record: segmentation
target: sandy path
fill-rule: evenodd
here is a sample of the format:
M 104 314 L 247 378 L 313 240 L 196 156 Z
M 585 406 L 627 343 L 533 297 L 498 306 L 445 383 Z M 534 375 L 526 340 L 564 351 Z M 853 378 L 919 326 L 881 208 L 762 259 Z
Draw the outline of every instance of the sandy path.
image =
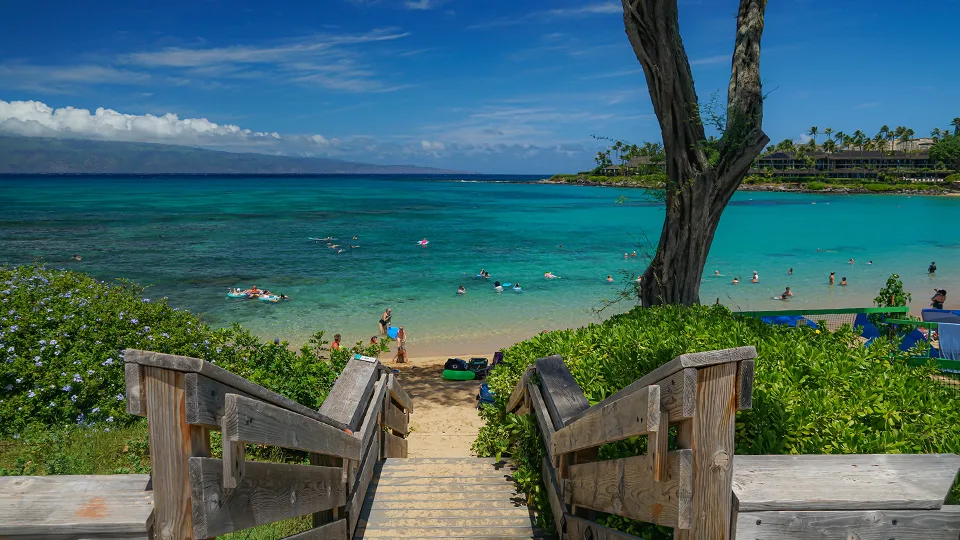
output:
M 388 360 L 383 363 L 388 367 L 399 370 L 398 379 L 414 401 L 414 412 L 411 416 L 411 432 L 408 437 L 408 457 L 414 458 L 427 457 L 472 457 L 471 446 L 482 424 L 476 409 L 480 381 L 445 381 L 441 375 L 447 356 L 415 358 L 406 364 L 395 364 Z M 492 355 L 459 355 L 466 360 L 472 356 L 485 357 L 492 360 Z

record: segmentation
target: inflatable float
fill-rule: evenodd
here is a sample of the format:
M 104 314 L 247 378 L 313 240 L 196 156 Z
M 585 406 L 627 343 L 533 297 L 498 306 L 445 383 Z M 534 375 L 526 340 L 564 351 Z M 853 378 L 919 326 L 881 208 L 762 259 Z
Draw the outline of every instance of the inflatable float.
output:
M 228 292 L 227 295 L 228 298 L 247 298 L 250 296 L 246 293 L 242 292 Z

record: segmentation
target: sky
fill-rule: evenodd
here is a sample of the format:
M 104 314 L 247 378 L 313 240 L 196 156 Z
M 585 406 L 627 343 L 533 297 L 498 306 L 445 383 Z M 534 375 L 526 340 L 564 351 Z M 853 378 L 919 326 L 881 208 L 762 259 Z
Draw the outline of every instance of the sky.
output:
M 590 169 L 603 136 L 636 143 L 661 139 L 641 68 L 625 36 L 619 0 L 316 0 L 312 2 L 200 0 L 63 2 L 36 1 L 5 4 L 0 24 L 0 134 L 162 142 L 226 150 L 334 158 L 381 164 L 411 164 L 486 173 L 550 174 Z M 770 1 L 762 45 L 761 73 L 766 93 L 764 129 L 774 142 L 787 138 L 801 140 L 810 126 L 874 134 L 882 124 L 912 127 L 919 137 L 959 116 L 960 63 L 958 59 L 960 0 L 910 1 L 880 0 Z M 736 22 L 737 0 L 679 0 L 681 31 L 702 102 L 716 92 L 725 101 Z

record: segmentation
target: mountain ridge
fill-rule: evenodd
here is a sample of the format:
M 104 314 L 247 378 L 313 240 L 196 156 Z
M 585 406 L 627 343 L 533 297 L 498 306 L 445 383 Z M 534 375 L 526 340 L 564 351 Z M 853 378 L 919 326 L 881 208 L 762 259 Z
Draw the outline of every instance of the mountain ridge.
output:
M 365 174 L 475 174 L 470 172 L 411 165 L 381 165 L 325 158 L 287 156 L 252 153 L 238 153 L 167 144 L 62 138 L 0 136 L 0 174 Z

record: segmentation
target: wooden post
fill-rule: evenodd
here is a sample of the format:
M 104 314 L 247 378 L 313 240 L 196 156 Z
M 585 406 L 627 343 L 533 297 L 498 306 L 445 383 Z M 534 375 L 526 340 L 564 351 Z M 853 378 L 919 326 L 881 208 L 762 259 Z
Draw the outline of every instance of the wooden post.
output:
M 339 507 L 314 513 L 312 519 L 312 523 L 313 527 L 317 527 L 331 523 L 343 517 L 343 510 Z M 314 453 L 310 453 L 310 464 L 317 466 L 344 467 L 344 459 L 333 456 Z M 345 493 L 348 493 L 350 486 L 346 486 Z
M 729 538 L 732 503 L 732 485 L 737 385 L 737 362 L 729 362 L 698 369 L 697 376 L 696 411 L 692 419 L 681 424 L 678 431 L 678 446 L 693 449 L 693 491 L 691 528 L 687 530 L 676 529 L 674 538 L 682 540 L 725 540 Z
M 209 432 L 205 428 L 189 425 L 186 420 L 184 373 L 154 367 L 144 366 L 144 384 L 149 436 L 155 511 L 155 530 L 157 539 L 193 539 L 192 506 L 189 465 L 189 458 L 209 456 Z

